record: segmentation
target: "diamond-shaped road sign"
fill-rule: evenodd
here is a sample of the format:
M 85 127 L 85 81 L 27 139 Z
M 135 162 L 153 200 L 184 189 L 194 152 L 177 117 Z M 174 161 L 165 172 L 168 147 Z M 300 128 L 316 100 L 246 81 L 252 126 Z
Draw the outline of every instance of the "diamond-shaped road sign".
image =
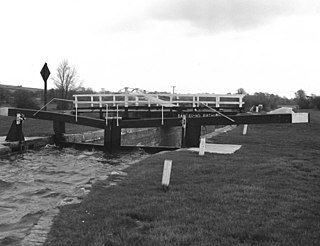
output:
M 40 72 L 41 75 L 44 81 L 47 82 L 47 80 L 50 74 L 50 69 L 49 71 L 48 67 L 46 62 Z

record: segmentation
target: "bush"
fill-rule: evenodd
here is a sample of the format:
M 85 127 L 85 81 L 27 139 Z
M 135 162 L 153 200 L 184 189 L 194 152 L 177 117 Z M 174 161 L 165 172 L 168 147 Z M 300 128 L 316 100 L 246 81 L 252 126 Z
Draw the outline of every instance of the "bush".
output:
M 39 109 L 38 105 L 37 104 L 34 99 L 34 93 L 32 92 L 27 91 L 23 90 L 16 90 L 13 95 L 14 99 L 14 103 L 15 107 L 19 108 L 32 109 Z
M 290 100 L 284 97 L 281 97 L 277 95 L 259 92 L 252 95 L 247 94 L 244 98 L 245 106 L 246 111 L 247 111 L 253 106 L 255 106 L 261 104 L 263 105 L 263 110 L 265 111 L 269 111 L 275 109 L 280 105 L 290 105 L 294 104 L 293 100 Z
M 313 102 L 312 102 L 314 107 L 319 110 L 320 110 L 320 96 L 315 97 L 313 98 Z

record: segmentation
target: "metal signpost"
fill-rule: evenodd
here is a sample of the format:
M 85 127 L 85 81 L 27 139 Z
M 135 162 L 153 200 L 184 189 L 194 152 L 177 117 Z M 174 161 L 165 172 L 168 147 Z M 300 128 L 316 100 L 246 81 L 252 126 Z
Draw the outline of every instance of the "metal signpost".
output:
M 44 81 L 44 105 L 48 104 L 47 103 L 47 80 L 50 74 L 50 71 L 47 65 L 47 63 L 45 63 L 40 72 L 41 75 Z M 46 105 L 44 109 L 45 111 L 47 110 Z

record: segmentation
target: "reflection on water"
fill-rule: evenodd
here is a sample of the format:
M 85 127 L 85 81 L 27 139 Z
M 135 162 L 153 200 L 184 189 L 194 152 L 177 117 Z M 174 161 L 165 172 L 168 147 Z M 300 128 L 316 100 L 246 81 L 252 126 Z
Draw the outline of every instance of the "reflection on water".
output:
M 71 202 L 80 202 L 84 195 L 90 190 L 91 184 L 100 179 L 106 179 L 109 174 L 113 171 L 123 169 L 129 164 L 141 159 L 148 155 L 140 149 L 133 152 L 119 153 L 115 155 L 106 154 L 99 151 L 86 152 L 69 148 L 61 149 L 50 146 L 37 151 L 29 151 L 22 154 L 10 157 L 6 159 L 0 159 L 0 245 L 18 245 L 32 227 L 39 219 L 43 213 L 49 209 Z

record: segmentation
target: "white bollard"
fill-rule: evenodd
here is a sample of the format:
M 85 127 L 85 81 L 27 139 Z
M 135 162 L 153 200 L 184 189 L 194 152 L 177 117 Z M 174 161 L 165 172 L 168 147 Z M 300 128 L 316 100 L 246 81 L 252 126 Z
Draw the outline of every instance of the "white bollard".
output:
M 205 137 L 201 137 L 200 141 L 199 152 L 199 156 L 203 156 L 205 152 Z
M 162 179 L 162 185 L 164 189 L 165 187 L 165 189 L 169 187 L 170 177 L 172 164 L 172 160 L 166 160 L 165 159 L 164 164 Z
M 247 130 L 248 126 L 247 124 L 244 124 L 243 129 L 243 135 L 246 135 L 247 134 Z

